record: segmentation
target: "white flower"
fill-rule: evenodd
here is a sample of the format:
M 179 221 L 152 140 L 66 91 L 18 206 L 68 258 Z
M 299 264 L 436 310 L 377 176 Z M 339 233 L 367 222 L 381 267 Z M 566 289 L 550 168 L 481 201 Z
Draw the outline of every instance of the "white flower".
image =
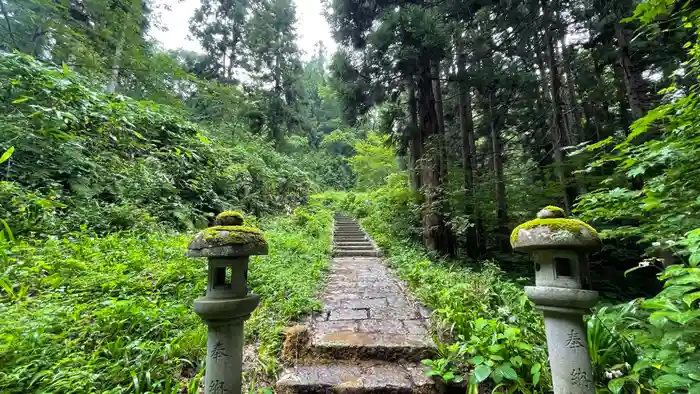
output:
M 624 374 L 619 370 L 614 370 L 613 372 L 612 370 L 612 374 L 615 378 L 619 378 L 623 376 Z
M 629 370 L 631 367 L 629 363 L 625 362 L 625 364 L 624 364 L 626 369 Z
M 607 371 L 606 371 L 604 375 L 606 379 L 612 379 L 613 377 L 612 373 Z
M 649 267 L 651 263 L 648 261 L 642 261 L 637 265 L 640 267 Z
M 660 247 L 661 245 L 661 243 L 659 242 L 654 242 L 653 241 L 652 246 L 656 247 Z
M 675 241 L 671 240 L 667 240 L 665 243 L 670 246 L 674 246 L 676 244 Z

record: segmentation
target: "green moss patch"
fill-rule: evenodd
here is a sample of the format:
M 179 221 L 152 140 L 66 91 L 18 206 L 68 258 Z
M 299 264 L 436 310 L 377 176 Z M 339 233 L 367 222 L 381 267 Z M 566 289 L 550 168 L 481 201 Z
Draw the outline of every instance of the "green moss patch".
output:
M 220 213 L 220 214 L 216 216 L 216 224 L 223 226 L 239 226 L 244 224 L 244 216 L 241 212 L 237 211 L 225 211 Z
M 518 234 L 520 230 L 538 227 L 547 227 L 553 231 L 567 231 L 577 235 L 581 235 L 583 228 L 589 231 L 592 237 L 599 238 L 598 232 L 593 227 L 582 221 L 574 219 L 556 218 L 539 219 L 539 218 L 524 223 L 516 227 L 511 234 L 510 241 L 511 245 L 514 246 L 518 239 Z
M 544 210 L 547 210 L 557 214 L 561 216 L 561 217 L 565 217 L 566 216 L 566 212 L 562 208 L 555 206 L 551 205 L 547 205 L 549 206 L 544 207 Z
M 266 243 L 266 241 L 262 231 L 256 228 L 247 226 L 216 226 L 205 229 L 202 233 L 203 239 L 212 246 L 221 245 L 238 245 L 258 243 Z

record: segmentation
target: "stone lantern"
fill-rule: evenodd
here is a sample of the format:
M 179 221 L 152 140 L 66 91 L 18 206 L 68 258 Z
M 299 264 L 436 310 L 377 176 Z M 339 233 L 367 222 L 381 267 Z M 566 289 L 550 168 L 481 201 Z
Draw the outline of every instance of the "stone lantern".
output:
M 598 293 L 590 290 L 589 270 L 587 254 L 601 249 L 601 242 L 596 230 L 582 221 L 565 218 L 565 213 L 561 208 L 549 206 L 539 212 L 536 219 L 525 223 L 515 228 L 511 236 L 511 245 L 515 251 L 529 253 L 534 261 L 536 285 L 525 287 L 526 296 L 543 312 L 544 317 L 550 363 L 555 394 L 595 394 L 594 377 L 587 346 L 586 328 L 582 316 L 597 303 Z
M 188 247 L 188 257 L 206 257 L 208 261 L 208 281 L 206 295 L 195 300 L 194 310 L 208 327 L 207 344 L 207 359 L 205 381 L 205 394 L 228 394 L 241 393 L 242 355 L 244 340 L 243 322 L 248 319 L 259 303 L 259 296 L 248 294 L 247 277 L 249 255 L 267 255 L 268 246 L 262 232 L 256 228 L 245 226 L 243 216 L 237 212 L 224 212 L 216 217 L 216 226 L 208 228 L 197 234 Z

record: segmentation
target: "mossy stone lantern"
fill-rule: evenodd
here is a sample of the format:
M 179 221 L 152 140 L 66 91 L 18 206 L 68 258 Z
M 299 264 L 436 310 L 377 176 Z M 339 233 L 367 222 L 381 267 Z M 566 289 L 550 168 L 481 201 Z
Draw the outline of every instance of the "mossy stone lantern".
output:
M 247 277 L 249 257 L 253 255 L 267 255 L 268 245 L 261 230 L 244 225 L 243 215 L 237 212 L 224 212 L 216 217 L 216 226 L 208 228 L 197 234 L 188 247 L 188 257 L 206 257 L 208 261 L 208 282 L 206 295 L 195 300 L 194 310 L 208 327 L 207 346 L 207 368 L 205 378 L 205 394 L 234 393 L 241 393 L 242 354 L 244 342 L 244 323 L 259 304 L 259 296 L 248 294 Z
M 536 219 L 525 223 L 515 228 L 511 236 L 511 245 L 515 251 L 529 253 L 535 264 L 535 277 L 536 285 L 525 287 L 526 296 L 544 313 L 547 342 L 555 394 L 595 394 L 594 378 L 587 346 L 585 325 L 582 316 L 597 303 L 598 293 L 590 290 L 588 254 L 600 250 L 601 242 L 596 230 L 582 221 L 565 218 L 565 213 L 560 207 L 548 206 L 539 212 Z

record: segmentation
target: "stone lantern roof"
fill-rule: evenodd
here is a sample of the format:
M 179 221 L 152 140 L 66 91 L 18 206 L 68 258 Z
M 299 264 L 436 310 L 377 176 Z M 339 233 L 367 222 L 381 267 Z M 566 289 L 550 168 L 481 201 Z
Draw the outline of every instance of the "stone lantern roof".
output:
M 547 206 L 537 213 L 537 218 L 520 225 L 513 230 L 510 241 L 514 251 L 521 252 L 528 252 L 540 249 L 572 249 L 584 252 L 595 252 L 601 250 L 601 240 L 596 230 L 588 224 L 576 219 L 567 219 L 563 209 L 553 206 Z
M 244 218 L 240 212 L 230 211 L 226 211 L 219 214 L 216 218 L 216 226 L 207 228 L 197 234 L 188 246 L 188 257 L 238 257 L 256 255 L 266 255 L 268 252 L 268 244 L 262 231 L 254 227 L 245 225 Z

